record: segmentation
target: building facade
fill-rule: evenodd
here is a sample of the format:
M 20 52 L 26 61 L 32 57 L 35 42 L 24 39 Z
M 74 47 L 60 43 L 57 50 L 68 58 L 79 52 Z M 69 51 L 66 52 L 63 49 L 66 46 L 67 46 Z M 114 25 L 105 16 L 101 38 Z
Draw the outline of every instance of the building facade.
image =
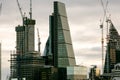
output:
M 36 20 L 32 20 L 25 17 L 23 20 L 23 25 L 22 26 L 18 25 L 15 30 L 16 30 L 16 50 L 18 54 L 22 54 L 20 53 L 24 54 L 25 53 L 34 51 L 35 41 L 34 43 L 35 38 L 34 34 L 35 35 L 34 29 L 35 21 Z
M 65 4 L 57 1 L 55 1 L 54 4 L 54 11 L 52 15 L 50 15 L 50 26 L 49 37 L 46 43 L 46 46 L 44 52 L 44 56 L 40 56 L 39 53 L 35 52 L 34 49 L 34 30 L 35 20 L 33 20 L 26 18 L 23 19 L 23 25 L 21 26 L 17 26 L 16 29 L 16 42 L 17 40 L 16 47 L 16 54 L 11 54 L 11 78 L 16 78 L 19 80 L 25 79 L 26 80 L 67 80 L 67 67 L 73 67 L 76 65 L 75 60 L 74 52 L 73 50 L 71 38 L 70 33 L 69 24 L 68 26 L 67 16 L 65 8 Z
M 70 66 L 72 67 L 67 67 L 67 80 L 87 80 L 87 67 L 83 66 L 73 66 L 75 67 Z
M 111 20 L 110 21 L 109 35 L 109 37 L 107 45 L 106 55 L 105 60 L 104 73 L 111 73 L 111 71 L 114 67 L 115 64 L 120 63 L 120 57 L 119 59 L 120 55 L 120 36 L 118 32 L 114 26 Z

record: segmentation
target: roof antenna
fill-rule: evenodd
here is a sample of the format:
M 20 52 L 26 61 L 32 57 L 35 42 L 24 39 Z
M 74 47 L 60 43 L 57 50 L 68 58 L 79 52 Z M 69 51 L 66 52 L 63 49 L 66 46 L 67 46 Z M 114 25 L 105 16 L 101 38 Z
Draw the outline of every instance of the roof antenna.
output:
M 30 10 L 29 15 L 30 13 L 30 19 L 32 19 L 32 0 L 30 0 Z

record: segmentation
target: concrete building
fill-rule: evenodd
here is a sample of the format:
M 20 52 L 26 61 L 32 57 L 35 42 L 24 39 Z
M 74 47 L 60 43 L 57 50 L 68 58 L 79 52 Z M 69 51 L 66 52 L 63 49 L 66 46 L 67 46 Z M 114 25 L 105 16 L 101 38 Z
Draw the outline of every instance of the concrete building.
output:
M 24 17 L 23 24 L 22 26 L 18 25 L 16 28 L 16 50 L 18 54 L 24 54 L 28 52 L 33 52 L 34 51 L 35 41 L 34 43 L 35 39 L 35 36 L 34 38 L 35 33 L 34 30 L 35 20 L 27 19 L 29 18 Z
M 40 56 L 40 52 L 35 51 L 35 41 L 34 43 L 35 39 L 35 34 L 34 30 L 35 20 L 30 19 L 26 17 L 24 17 L 23 20 L 23 24 L 22 26 L 18 25 L 15 30 L 16 32 L 16 53 L 11 54 L 11 67 L 10 65 L 11 71 L 10 70 L 11 74 L 10 78 L 12 79 L 17 78 L 19 80 L 24 80 L 22 79 L 29 80 L 38 80 L 33 78 L 38 78 L 39 80 L 39 74 L 37 75 L 35 75 L 38 70 L 39 73 L 40 68 L 44 66 L 42 65 L 45 65 L 45 61 L 43 57 Z

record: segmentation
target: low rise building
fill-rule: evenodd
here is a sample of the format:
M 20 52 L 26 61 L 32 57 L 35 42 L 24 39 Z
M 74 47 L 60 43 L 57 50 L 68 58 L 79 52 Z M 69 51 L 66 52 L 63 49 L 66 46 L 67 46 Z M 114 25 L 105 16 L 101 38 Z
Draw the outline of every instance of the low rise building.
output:
M 71 67 L 67 67 L 67 80 L 87 80 L 87 67 L 83 66 L 69 66 Z

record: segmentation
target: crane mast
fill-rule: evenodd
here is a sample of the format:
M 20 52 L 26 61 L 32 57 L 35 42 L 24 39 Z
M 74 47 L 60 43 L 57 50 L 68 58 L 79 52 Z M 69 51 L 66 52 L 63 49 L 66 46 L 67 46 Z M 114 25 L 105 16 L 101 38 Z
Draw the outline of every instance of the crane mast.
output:
M 38 40 L 38 50 L 40 53 L 40 44 L 41 44 L 40 40 L 39 31 L 37 27 Z
M 17 2 L 18 7 L 21 15 L 22 19 L 24 18 L 21 7 L 20 6 L 19 2 L 20 1 L 16 0 Z
M 29 15 L 30 13 L 30 19 L 32 19 L 32 0 L 30 0 L 30 10 Z
M 102 47 L 101 45 L 102 49 L 102 71 L 103 73 L 104 63 L 104 33 L 103 28 L 103 24 L 100 25 L 101 31 L 101 43 Z

